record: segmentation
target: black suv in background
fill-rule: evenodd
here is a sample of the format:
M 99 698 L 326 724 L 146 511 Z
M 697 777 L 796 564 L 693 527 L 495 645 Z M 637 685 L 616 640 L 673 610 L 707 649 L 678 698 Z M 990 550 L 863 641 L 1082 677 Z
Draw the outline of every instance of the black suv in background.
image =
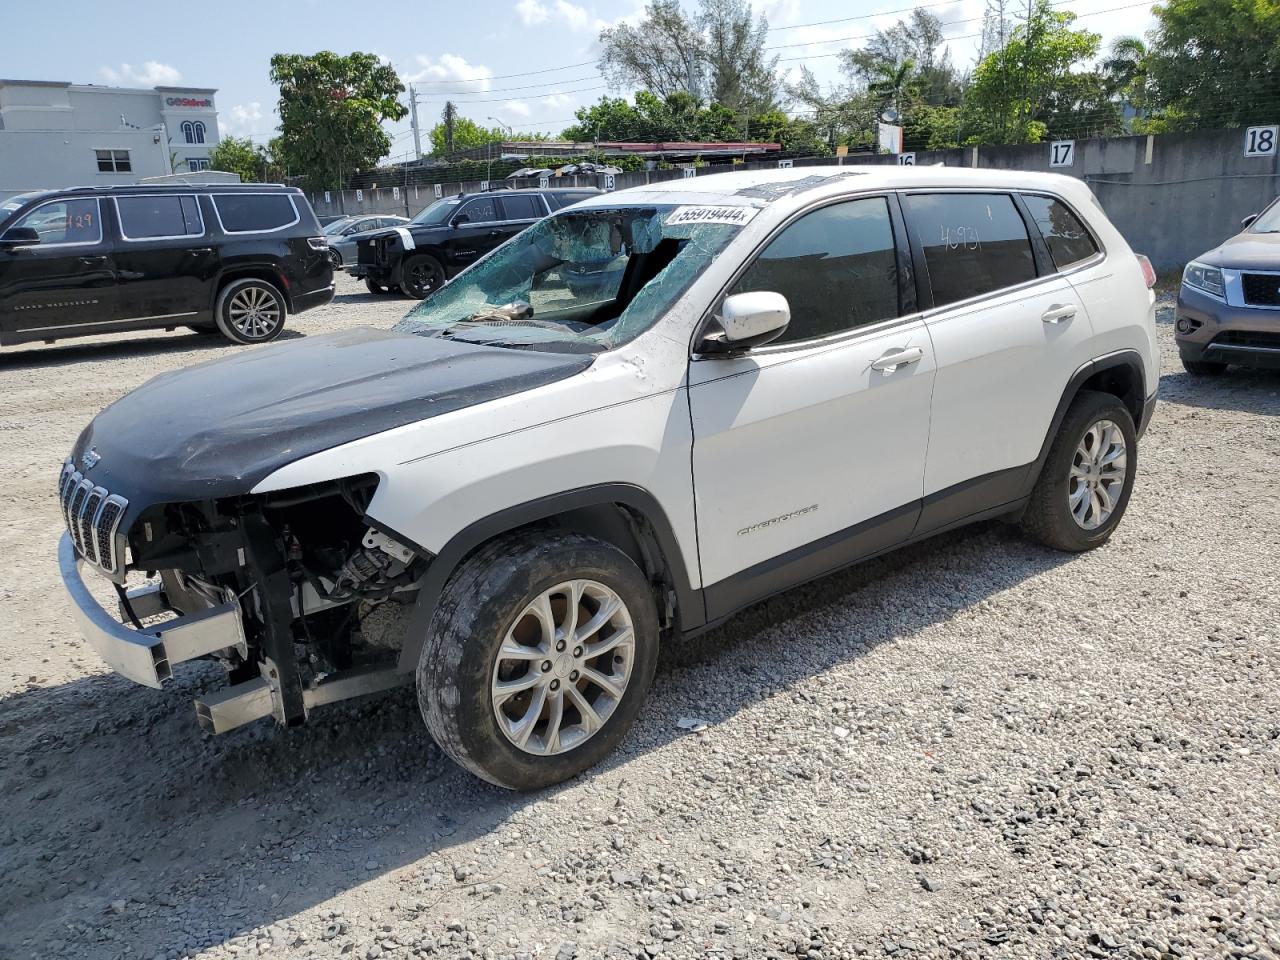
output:
M 0 202 L 0 345 L 142 329 L 189 327 L 200 331 L 219 332 L 236 343 L 263 343 L 278 337 L 288 316 L 331 301 L 334 290 L 329 251 L 310 204 L 300 190 L 274 185 L 208 185 L 83 187 L 21 195 Z
M 436 201 L 415 216 L 409 224 L 359 240 L 356 265 L 347 269 L 355 276 L 364 278 L 371 293 L 388 293 L 396 290 L 420 300 L 475 261 L 544 216 L 602 192 L 596 188 L 523 189 L 459 195 Z

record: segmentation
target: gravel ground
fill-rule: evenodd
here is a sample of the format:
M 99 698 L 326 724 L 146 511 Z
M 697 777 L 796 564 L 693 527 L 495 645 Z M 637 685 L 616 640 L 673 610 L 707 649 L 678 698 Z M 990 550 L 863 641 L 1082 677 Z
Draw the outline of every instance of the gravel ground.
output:
M 1280 374 L 1234 372 L 1222 380 L 1190 380 L 1175 361 L 1168 300 L 1162 301 L 1163 399 L 1144 443 L 1131 510 L 1109 546 L 1082 557 L 1046 553 L 1000 523 L 971 528 L 858 567 L 763 604 L 696 642 L 665 650 L 653 694 L 636 727 L 612 762 L 559 788 L 522 797 L 488 787 L 448 763 L 426 736 L 409 690 L 326 709 L 296 731 L 260 724 L 214 740 L 199 733 L 189 700 L 216 676 L 195 666 L 162 692 L 111 677 L 79 638 L 56 583 L 54 478 L 60 461 L 92 411 L 158 372 L 227 354 L 231 348 L 193 335 L 161 334 L 19 350 L 0 357 L 0 469 L 7 475 L 0 546 L 10 569 L 0 586 L 4 644 L 0 676 L 0 958 L 16 957 L 687 957 L 1280 957 L 1280 507 Z M 344 281 L 335 303 L 292 324 L 299 334 L 394 321 L 407 306 Z

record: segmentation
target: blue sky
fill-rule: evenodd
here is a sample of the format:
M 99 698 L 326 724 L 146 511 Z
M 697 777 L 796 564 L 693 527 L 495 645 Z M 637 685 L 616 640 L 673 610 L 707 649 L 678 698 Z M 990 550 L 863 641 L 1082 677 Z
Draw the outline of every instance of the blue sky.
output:
M 416 83 L 424 132 L 436 121 L 446 98 L 455 99 L 463 115 L 492 127 L 494 118 L 512 127 L 557 132 L 572 122 L 575 109 L 607 93 L 617 95 L 595 69 L 600 28 L 641 18 L 643 0 L 474 0 L 470 3 L 328 0 L 222 0 L 211 6 L 137 0 L 122 7 L 81 0 L 59 3 L 0 0 L 3 59 L 0 76 L 136 86 L 176 84 L 216 88 L 220 130 L 264 142 L 273 134 L 276 92 L 267 75 L 272 53 L 369 50 L 393 62 L 404 81 Z M 824 84 L 838 81 L 836 50 L 861 44 L 861 38 L 907 14 L 909 0 L 754 0 L 771 22 L 770 44 L 790 71 L 807 64 Z M 1103 34 L 1104 44 L 1119 35 L 1143 33 L 1151 27 L 1150 4 L 1130 0 L 1066 0 L 1060 5 L 1081 15 L 1078 25 Z M 929 0 L 925 5 L 945 22 L 954 63 L 967 68 L 973 61 L 985 0 Z M 401 160 L 412 153 L 408 121 L 388 126 L 394 140 L 391 157 Z

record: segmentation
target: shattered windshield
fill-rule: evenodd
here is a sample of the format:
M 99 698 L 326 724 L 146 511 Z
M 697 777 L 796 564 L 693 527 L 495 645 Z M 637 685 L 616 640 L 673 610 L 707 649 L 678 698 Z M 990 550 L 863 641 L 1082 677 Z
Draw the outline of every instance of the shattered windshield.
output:
M 756 212 L 754 207 L 656 205 L 570 209 L 538 222 L 422 302 L 395 328 L 400 331 L 485 344 L 569 352 L 601 352 L 630 340 L 654 324 Z

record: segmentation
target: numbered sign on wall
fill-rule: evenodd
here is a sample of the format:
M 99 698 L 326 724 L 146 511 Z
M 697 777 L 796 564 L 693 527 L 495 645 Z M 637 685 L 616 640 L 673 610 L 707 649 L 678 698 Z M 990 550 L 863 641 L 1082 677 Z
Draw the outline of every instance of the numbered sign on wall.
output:
M 480 191 L 488 191 L 490 188 L 490 181 L 486 180 L 480 181 Z
M 906 152 L 898 155 L 897 160 L 898 165 L 905 166 L 914 166 L 916 155 L 914 152 Z
M 606 192 L 615 190 L 615 178 L 613 174 L 604 175 L 604 189 Z
M 331 195 L 329 191 L 324 191 L 324 200 L 325 204 L 331 203 Z
M 549 188 L 549 178 L 544 176 L 539 178 L 539 189 L 545 189 Z
M 393 187 L 393 199 L 398 200 L 400 199 L 400 187 Z
M 696 168 L 692 167 L 685 167 L 683 170 L 683 178 L 692 178 L 696 177 Z
M 1280 133 L 1280 125 L 1250 127 L 1246 129 L 1244 157 L 1275 157 L 1277 150 L 1277 138 Z
M 356 201 L 359 203 L 363 203 L 363 193 L 362 189 L 357 189 L 355 193 L 356 193 Z
M 783 160 L 778 160 L 778 169 L 790 169 L 793 165 L 793 161 L 789 159 Z
M 1050 167 L 1069 167 L 1074 165 L 1074 140 L 1063 140 L 1050 143 Z

